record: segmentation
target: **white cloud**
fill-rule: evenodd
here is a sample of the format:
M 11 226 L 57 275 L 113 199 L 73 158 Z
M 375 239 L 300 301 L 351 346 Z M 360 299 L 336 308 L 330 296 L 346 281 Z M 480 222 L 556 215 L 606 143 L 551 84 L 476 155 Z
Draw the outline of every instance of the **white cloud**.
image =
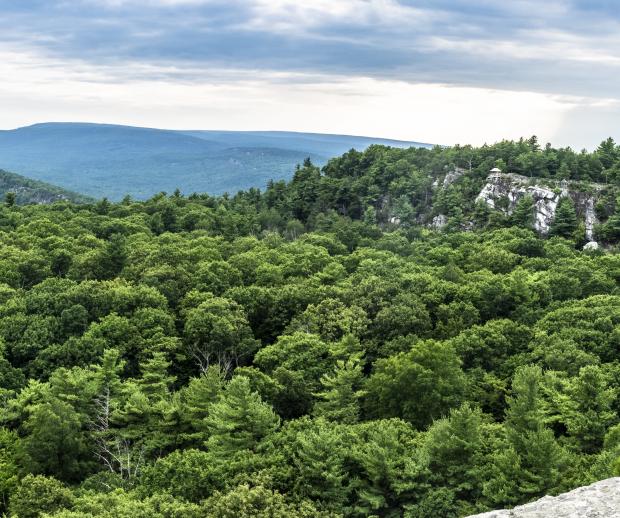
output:
M 433 15 L 431 11 L 419 9 L 401 4 L 395 0 L 314 0 L 310 1 L 288 0 L 250 0 L 249 5 L 251 6 L 252 20 L 247 24 L 248 28 L 270 31 L 303 31 L 313 27 L 319 27 L 327 23 L 340 23 L 352 26 L 359 25 L 390 26 L 394 31 L 400 27 L 406 27 L 410 30 L 415 25 L 423 23 L 429 23 Z
M 467 39 L 432 36 L 428 39 L 427 48 L 442 51 L 457 51 L 485 57 L 491 56 L 495 59 L 502 58 L 518 60 L 570 61 L 613 66 L 620 66 L 620 37 L 606 38 L 600 40 L 580 37 L 563 31 L 539 30 L 519 31 L 518 37 L 507 39 L 492 36 L 487 39 Z
M 192 81 L 119 79 L 127 68 L 140 66 L 128 63 L 116 68 L 98 68 L 76 62 L 42 61 L 34 53 L 0 52 L 0 75 L 6 79 L 0 85 L 0 109 L 3 127 L 8 128 L 42 121 L 59 120 L 92 121 L 172 128 L 290 130 L 368 135 L 446 144 L 490 142 L 504 138 L 517 138 L 535 133 L 544 139 L 555 135 L 565 115 L 588 101 L 572 98 L 566 99 L 537 93 L 502 91 L 478 88 L 453 87 L 437 84 L 417 84 L 360 77 L 339 77 L 238 70 L 204 72 L 203 81 Z M 161 71 L 164 77 L 171 71 Z M 571 141 L 558 144 L 577 144 Z

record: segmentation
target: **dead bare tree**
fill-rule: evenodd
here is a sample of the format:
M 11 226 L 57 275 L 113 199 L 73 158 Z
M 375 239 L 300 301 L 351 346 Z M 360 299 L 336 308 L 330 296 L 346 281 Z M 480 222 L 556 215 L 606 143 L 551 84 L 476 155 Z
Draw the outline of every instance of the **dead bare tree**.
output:
M 95 436 L 95 456 L 107 467 L 110 472 L 118 475 L 124 480 L 131 480 L 138 477 L 144 462 L 144 449 L 134 445 L 132 441 L 118 436 L 110 426 L 111 406 L 110 388 L 106 387 L 103 391 L 94 401 L 97 411 L 96 416 L 91 428 Z

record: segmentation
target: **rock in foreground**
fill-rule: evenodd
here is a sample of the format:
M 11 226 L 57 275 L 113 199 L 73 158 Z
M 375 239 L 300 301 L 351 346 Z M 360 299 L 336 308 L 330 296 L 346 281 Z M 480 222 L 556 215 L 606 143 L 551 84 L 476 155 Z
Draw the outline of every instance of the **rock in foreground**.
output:
M 502 510 L 489 512 L 473 516 L 469 518 L 613 518 L 620 518 L 620 477 L 597 482 L 589 486 L 581 487 L 567 493 L 554 497 L 547 496 L 537 501 L 517 507 L 511 510 Z

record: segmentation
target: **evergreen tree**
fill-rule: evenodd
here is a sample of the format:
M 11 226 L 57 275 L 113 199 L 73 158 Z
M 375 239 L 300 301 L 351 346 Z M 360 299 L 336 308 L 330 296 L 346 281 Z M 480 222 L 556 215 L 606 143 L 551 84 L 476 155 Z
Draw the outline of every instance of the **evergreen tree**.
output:
M 612 167 L 620 158 L 620 146 L 617 146 L 613 138 L 609 137 L 599 145 L 596 151 L 596 154 L 601 163 L 604 169 L 608 169 Z
M 95 208 L 95 212 L 100 215 L 104 215 L 108 214 L 111 208 L 111 204 L 107 197 L 105 197 L 96 203 Z
M 572 381 L 569 388 L 569 399 L 566 406 L 566 424 L 569 436 L 573 438 L 580 450 L 587 454 L 595 453 L 602 448 L 605 434 L 609 427 L 617 422 L 618 418 L 611 408 L 616 396 L 615 391 L 609 388 L 607 379 L 599 366 L 591 365 L 580 369 L 579 376 Z
M 324 390 L 316 395 L 320 400 L 315 404 L 313 412 L 315 416 L 323 416 L 328 420 L 348 424 L 352 424 L 358 421 L 360 408 L 360 399 L 366 393 L 359 389 L 363 381 L 363 377 L 361 359 L 359 355 L 354 355 L 345 361 L 338 359 L 334 375 L 325 374 L 320 380 Z
M 21 443 L 22 463 L 27 466 L 30 472 L 34 473 L 54 476 L 65 481 L 78 481 L 88 467 L 88 462 L 93 458 L 81 428 L 80 417 L 71 405 L 55 397 L 51 397 L 46 401 L 33 406 L 29 410 L 30 414 L 23 427 L 26 435 Z
M 490 209 L 487 203 L 482 200 L 476 202 L 473 213 L 472 218 L 477 228 L 484 228 L 487 224 L 489 220 L 490 213 Z
M 177 440 L 178 429 L 174 434 L 170 433 L 169 413 L 174 412 L 173 399 L 171 395 L 171 386 L 176 379 L 168 373 L 169 363 L 162 352 L 156 352 L 141 365 L 142 376 L 136 380 L 132 380 L 123 384 L 123 405 L 113 415 L 113 423 L 115 427 L 121 426 L 116 435 L 110 436 L 110 441 L 117 445 L 122 442 L 123 448 L 127 449 L 128 465 L 121 467 L 120 472 L 125 471 L 130 477 L 138 474 L 143 456 L 160 455 L 162 451 L 170 449 Z
M 170 363 L 163 352 L 156 352 L 142 365 L 142 376 L 138 382 L 138 386 L 151 402 L 155 403 L 168 397 L 170 393 L 170 389 L 176 378 L 168 374 Z
M 571 177 L 571 170 L 567 163 L 563 162 L 560 167 L 556 176 L 561 180 L 569 180 Z
M 121 376 L 126 362 L 120 359 L 120 352 L 116 349 L 106 349 L 103 354 L 101 364 L 90 367 L 94 373 L 94 377 L 100 392 L 106 391 L 111 395 L 117 395 L 121 390 Z
M 364 215 L 363 220 L 366 224 L 371 225 L 376 225 L 377 223 L 377 213 L 374 207 L 372 206 L 368 206 L 364 212 Z
M 251 391 L 249 378 L 242 376 L 236 376 L 228 384 L 225 390 L 218 400 L 209 407 L 205 423 L 210 435 L 207 445 L 210 450 L 216 452 L 224 457 L 245 450 L 254 450 L 260 441 L 278 428 L 280 420 L 269 405 L 263 402 L 259 394 Z
M 550 235 L 563 237 L 569 239 L 573 239 L 578 226 L 578 223 L 574 203 L 570 197 L 564 197 L 560 199 L 556 208 L 555 216 L 550 228 Z
M 225 380 L 223 372 L 216 366 L 211 366 L 206 373 L 202 374 L 197 378 L 192 378 L 187 386 L 180 391 L 181 419 L 184 424 L 184 440 L 188 441 L 198 447 L 207 439 L 207 433 L 205 420 L 209 413 L 209 407 L 216 401 L 225 385 Z
M 609 218 L 605 224 L 601 228 L 603 237 L 607 240 L 614 241 L 620 238 L 620 197 L 617 197 L 615 204 L 615 208 L 613 214 Z
M 532 228 L 534 221 L 534 200 L 532 196 L 528 194 L 519 199 L 510 218 L 512 224 L 526 228 Z
M 10 208 L 14 206 L 16 203 L 16 196 L 14 192 L 7 192 L 5 195 L 5 205 Z
M 18 460 L 17 454 L 18 450 L 18 439 L 17 434 L 4 428 L 0 428 L 0 513 L 6 513 L 10 494 L 13 492 L 19 481 Z
M 469 404 L 464 404 L 460 408 L 451 410 L 448 417 L 435 421 L 426 434 L 424 441 L 423 451 L 428 463 L 428 467 L 432 473 L 431 478 L 435 485 L 453 488 L 460 500 L 473 501 L 478 498 L 480 489 L 476 484 L 479 474 L 482 446 L 482 438 L 481 434 L 482 418 L 480 410 L 472 409 Z
M 484 486 L 484 493 L 494 504 L 511 505 L 539 497 L 549 492 L 558 484 L 563 453 L 556 441 L 552 431 L 546 425 L 541 392 L 542 372 L 539 366 L 525 366 L 517 369 L 513 378 L 512 391 L 513 395 L 507 400 L 508 406 L 506 413 L 505 428 L 507 443 L 505 449 L 496 451 L 493 455 L 493 468 L 491 472 L 492 479 Z

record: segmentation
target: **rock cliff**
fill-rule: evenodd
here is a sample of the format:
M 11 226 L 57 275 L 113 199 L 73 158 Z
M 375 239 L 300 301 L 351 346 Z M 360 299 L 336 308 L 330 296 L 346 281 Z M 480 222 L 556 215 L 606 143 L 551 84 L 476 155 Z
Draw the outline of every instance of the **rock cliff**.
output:
M 547 496 L 537 501 L 508 510 L 493 511 L 469 517 L 470 518 L 616 518 L 620 517 L 620 477 L 600 481 L 589 486 L 582 487 L 555 497 Z
M 592 240 L 594 227 L 597 222 L 594 206 L 605 186 L 599 184 L 589 183 L 587 192 L 579 185 L 566 181 L 543 180 L 535 180 L 521 175 L 506 173 L 493 173 L 488 176 L 485 184 L 475 201 L 482 201 L 493 208 L 501 210 L 507 214 L 511 214 L 519 200 L 529 194 L 534 199 L 535 215 L 534 228 L 542 234 L 547 234 L 554 219 L 557 206 L 561 198 L 568 196 L 573 200 L 578 215 L 585 221 L 586 239 Z

